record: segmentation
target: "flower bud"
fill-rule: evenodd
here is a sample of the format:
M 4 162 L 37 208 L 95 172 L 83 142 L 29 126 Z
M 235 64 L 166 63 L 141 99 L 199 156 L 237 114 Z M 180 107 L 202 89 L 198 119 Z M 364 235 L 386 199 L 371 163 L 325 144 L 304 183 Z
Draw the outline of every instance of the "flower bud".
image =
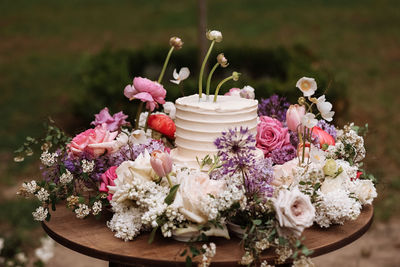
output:
M 172 159 L 168 153 L 162 152 L 158 150 L 154 150 L 151 154 L 150 162 L 152 167 L 156 173 L 159 177 L 163 177 L 170 173 L 172 170 Z
M 303 97 L 299 97 L 298 102 L 299 105 L 303 105 L 303 107 L 306 103 L 306 99 Z
M 288 127 L 291 131 L 296 132 L 298 131 L 298 127 L 301 123 L 301 119 L 305 114 L 305 107 L 297 104 L 289 106 L 289 107 L 286 114 L 286 122 Z
M 183 44 L 183 41 L 178 37 L 171 37 L 169 42 L 171 46 L 173 46 L 176 50 L 177 48 L 177 50 L 182 48 Z
M 238 81 L 241 74 L 237 72 L 233 72 L 232 75 L 234 81 Z
M 217 56 L 217 60 L 218 62 L 221 66 L 222 67 L 224 68 L 228 66 L 229 65 L 228 61 L 225 57 L 223 53 L 221 53 Z
M 208 31 L 206 34 L 207 39 L 211 40 L 212 41 L 221 42 L 223 38 L 222 35 L 223 34 L 219 31 L 213 30 L 212 31 Z
M 336 173 L 337 166 L 336 161 L 332 159 L 328 159 L 327 161 L 326 159 L 325 165 L 323 167 L 324 174 L 328 176 L 332 176 L 333 177 Z

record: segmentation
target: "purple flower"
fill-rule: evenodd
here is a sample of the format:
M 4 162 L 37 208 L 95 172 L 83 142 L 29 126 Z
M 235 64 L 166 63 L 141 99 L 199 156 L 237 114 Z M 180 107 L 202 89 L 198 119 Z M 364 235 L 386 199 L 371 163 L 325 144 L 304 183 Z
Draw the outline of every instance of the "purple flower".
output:
M 286 122 L 286 114 L 287 110 L 290 105 L 289 102 L 286 101 L 286 97 L 279 97 L 279 96 L 275 94 L 270 97 L 266 99 L 261 99 L 261 101 L 259 105 L 258 106 L 258 115 L 261 116 L 268 116 L 276 119 L 282 122 Z
M 273 178 L 273 172 L 272 161 L 270 158 L 266 158 L 257 161 L 247 173 L 245 173 L 245 185 L 247 194 L 251 197 L 257 196 L 262 198 L 265 197 L 271 197 L 273 192 L 273 188 L 271 185 Z
M 121 111 L 111 116 L 107 107 L 103 108 L 98 114 L 95 115 L 95 121 L 91 122 L 91 124 L 97 126 L 97 125 L 101 125 L 104 123 L 106 123 L 107 130 L 112 132 L 115 131 L 119 130 L 121 126 L 129 124 L 125 119 L 129 117 L 126 115 Z
M 281 165 L 288 161 L 289 161 L 296 157 L 297 151 L 295 147 L 293 145 L 289 144 L 289 145 L 283 147 L 272 151 L 270 157 L 273 163 Z
M 329 134 L 336 140 L 337 134 L 335 126 L 328 123 L 324 120 L 319 120 L 317 126 L 321 128 L 323 130 Z
M 255 158 L 254 152 L 256 148 L 255 147 L 255 136 L 249 132 L 247 128 L 240 127 L 240 129 L 234 128 L 235 129 L 230 129 L 226 132 L 222 132 L 222 136 L 216 139 L 214 142 L 219 151 L 218 154 L 223 164 L 222 166 L 224 174 L 234 173 L 238 170 L 242 170 L 246 169 L 254 164 Z

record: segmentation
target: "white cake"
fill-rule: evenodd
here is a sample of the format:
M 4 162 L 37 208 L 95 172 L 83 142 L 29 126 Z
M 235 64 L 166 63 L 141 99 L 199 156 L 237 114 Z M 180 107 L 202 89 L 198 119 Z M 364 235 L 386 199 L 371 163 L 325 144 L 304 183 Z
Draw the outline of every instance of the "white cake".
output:
M 213 156 L 218 152 L 214 142 L 217 137 L 221 136 L 221 132 L 226 131 L 231 128 L 247 127 L 253 134 L 256 134 L 258 101 L 256 100 L 242 98 L 234 96 L 219 96 L 216 103 L 213 102 L 213 96 L 210 96 L 207 102 L 205 94 L 201 100 L 200 100 L 197 94 L 177 99 L 175 103 L 176 109 L 176 118 L 175 122 L 176 126 L 176 148 L 172 150 L 171 154 L 176 164 L 189 167 L 197 167 L 196 156 L 200 160 L 207 155 Z

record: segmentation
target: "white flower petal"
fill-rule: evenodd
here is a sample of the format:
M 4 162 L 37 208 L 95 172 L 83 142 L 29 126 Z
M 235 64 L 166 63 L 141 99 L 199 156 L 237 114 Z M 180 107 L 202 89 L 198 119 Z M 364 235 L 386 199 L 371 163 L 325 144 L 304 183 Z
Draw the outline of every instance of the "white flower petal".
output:
M 179 77 L 181 81 L 187 79 L 189 77 L 190 73 L 189 69 L 186 67 L 184 67 L 180 69 L 179 73 Z
M 169 81 L 176 84 L 180 84 L 181 81 L 179 80 L 171 80 Z
M 173 73 L 173 77 L 176 81 L 177 80 L 179 79 L 179 75 L 176 70 L 177 69 L 174 69 Z

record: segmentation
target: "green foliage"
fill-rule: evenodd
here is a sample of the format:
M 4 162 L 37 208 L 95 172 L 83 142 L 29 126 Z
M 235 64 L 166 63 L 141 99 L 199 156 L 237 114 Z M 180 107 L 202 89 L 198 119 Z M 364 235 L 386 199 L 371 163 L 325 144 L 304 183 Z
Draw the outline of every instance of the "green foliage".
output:
M 220 68 L 215 72 L 213 81 L 211 85 L 211 93 L 213 93 L 219 81 L 231 75 L 233 70 L 242 73 L 239 82 L 229 81 L 221 89 L 220 95 L 226 93 L 229 88 L 250 85 L 254 87 L 258 98 L 266 98 L 275 93 L 286 97 L 295 104 L 301 92 L 295 88 L 296 81 L 303 76 L 315 77 L 321 90 L 325 90 L 329 82 L 333 83 L 327 94 L 327 99 L 336 104 L 335 111 L 343 114 L 345 106 L 347 102 L 345 86 L 333 78 L 328 70 L 319 68 L 316 57 L 304 46 L 297 45 L 291 48 L 279 47 L 273 49 L 233 47 L 218 48 L 212 54 L 209 61 L 210 65 L 214 63 L 218 54 L 223 52 L 231 65 L 227 68 Z M 106 106 L 110 108 L 111 112 L 117 112 L 123 110 L 128 114 L 135 114 L 138 102 L 134 100 L 131 104 L 123 95 L 123 90 L 127 84 L 131 84 L 134 77 L 142 76 L 153 80 L 157 79 L 169 47 L 152 47 L 136 51 L 123 50 L 113 50 L 106 48 L 99 53 L 87 59 L 83 65 L 80 77 L 82 86 L 81 93 L 74 99 L 76 116 L 85 120 L 81 123 L 88 123 L 93 120 L 93 116 Z M 193 55 L 198 55 L 198 50 L 193 47 L 186 47 L 173 53 L 162 83 L 167 91 L 167 100 L 172 101 L 181 96 L 179 87 L 169 82 L 174 68 L 178 70 L 182 67 L 188 67 L 191 72 L 190 77 L 183 82 L 184 91 L 186 95 L 197 93 L 198 65 Z

